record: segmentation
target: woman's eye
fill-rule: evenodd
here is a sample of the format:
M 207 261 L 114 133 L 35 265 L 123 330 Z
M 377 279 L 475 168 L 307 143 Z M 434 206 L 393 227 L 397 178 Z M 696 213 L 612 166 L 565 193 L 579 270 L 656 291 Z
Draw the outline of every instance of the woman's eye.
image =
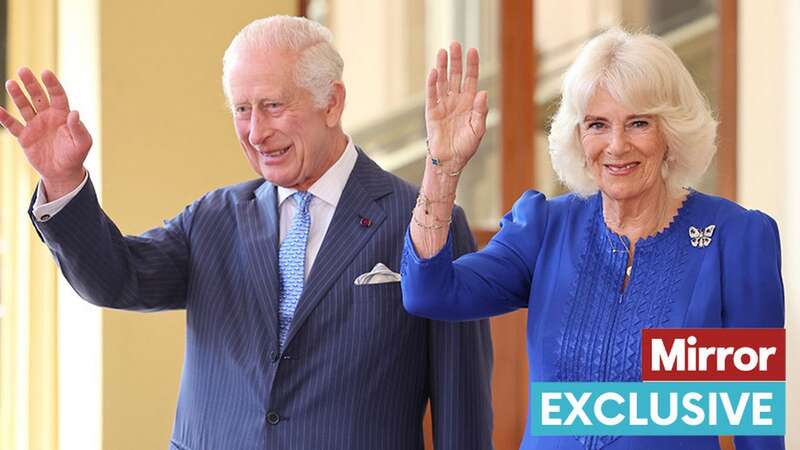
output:
M 637 120 L 633 122 L 632 121 L 631 126 L 634 128 L 646 128 L 648 125 L 649 127 L 649 122 L 645 120 Z
M 598 130 L 603 128 L 604 127 L 604 123 L 600 122 L 592 122 L 588 124 L 587 129 L 592 130 Z

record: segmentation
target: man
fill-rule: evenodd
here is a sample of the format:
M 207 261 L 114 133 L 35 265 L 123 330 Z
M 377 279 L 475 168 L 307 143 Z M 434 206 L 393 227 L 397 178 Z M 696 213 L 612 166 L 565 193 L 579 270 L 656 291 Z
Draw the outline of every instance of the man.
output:
M 492 347 L 486 322 L 448 324 L 413 318 L 403 311 L 398 275 L 403 238 L 417 194 L 416 189 L 377 167 L 342 131 L 340 120 L 345 101 L 341 58 L 331 44 L 330 31 L 307 19 L 278 16 L 252 22 L 236 36 L 224 56 L 223 81 L 238 139 L 248 161 L 261 178 L 208 193 L 163 226 L 137 237 L 123 236 L 100 208 L 83 163 L 93 141 L 75 110 L 70 112 L 65 93 L 52 71 L 41 74 L 48 95 L 28 68 L 18 72 L 28 94 L 13 80 L 5 86 L 27 124 L 23 125 L 0 108 L 0 122 L 15 136 L 41 179 L 30 213 L 35 226 L 57 260 L 66 278 L 83 298 L 100 306 L 136 310 L 187 309 L 187 346 L 171 449 L 422 449 L 422 421 L 426 400 L 430 398 L 436 449 L 491 448 L 490 368 Z M 475 249 L 462 210 L 454 210 L 452 229 L 459 254 Z

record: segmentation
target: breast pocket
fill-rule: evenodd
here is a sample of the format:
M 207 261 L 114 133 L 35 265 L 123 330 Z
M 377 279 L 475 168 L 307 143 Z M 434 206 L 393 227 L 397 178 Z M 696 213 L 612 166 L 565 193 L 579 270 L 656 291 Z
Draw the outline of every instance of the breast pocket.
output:
M 351 304 L 348 325 L 354 335 L 359 336 L 359 353 L 365 357 L 371 358 L 389 351 L 388 346 L 393 346 L 400 342 L 407 341 L 406 335 L 413 332 L 411 325 L 413 318 L 405 310 L 403 306 L 401 289 L 399 281 L 379 284 L 353 286 L 353 303 Z
M 353 285 L 353 298 L 355 303 L 376 303 L 390 305 L 394 305 L 402 307 L 402 296 L 400 282 L 388 282 L 386 283 L 359 285 Z

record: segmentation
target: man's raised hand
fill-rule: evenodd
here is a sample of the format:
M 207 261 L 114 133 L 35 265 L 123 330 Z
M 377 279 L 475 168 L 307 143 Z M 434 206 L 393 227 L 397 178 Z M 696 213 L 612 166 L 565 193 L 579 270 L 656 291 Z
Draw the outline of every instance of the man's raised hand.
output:
M 48 70 L 42 72 L 41 79 L 44 85 L 44 89 L 30 69 L 24 66 L 17 72 L 24 88 L 15 80 L 8 80 L 4 86 L 20 114 L 24 124 L 0 106 L 0 123 L 16 138 L 31 165 L 40 174 L 49 201 L 57 199 L 71 191 L 81 183 L 85 174 L 83 163 L 92 144 L 92 139 L 87 129 L 80 119 L 77 111 L 71 111 L 65 91 L 54 73 Z

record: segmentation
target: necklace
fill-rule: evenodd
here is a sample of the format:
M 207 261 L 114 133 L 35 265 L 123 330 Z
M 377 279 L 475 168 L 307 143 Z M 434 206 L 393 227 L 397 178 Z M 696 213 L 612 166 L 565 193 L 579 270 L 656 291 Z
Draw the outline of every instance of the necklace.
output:
M 612 233 L 616 235 L 618 241 L 619 241 L 627 255 L 626 262 L 626 279 L 631 277 L 633 261 L 633 256 L 628 246 L 624 241 L 621 235 L 612 231 L 610 226 L 606 225 L 606 235 L 613 254 L 620 252 L 610 235 Z M 655 229 L 657 233 L 660 229 L 669 200 L 661 202 L 661 208 L 657 216 L 657 220 Z
M 621 252 L 614 243 L 610 235 L 612 233 L 616 235 L 623 249 L 627 255 L 626 262 L 626 277 L 630 278 L 632 270 L 632 266 L 633 260 L 631 256 L 630 251 L 628 247 L 623 240 L 621 236 L 607 229 L 606 236 L 609 242 L 610 248 L 611 246 L 612 253 L 616 253 Z

